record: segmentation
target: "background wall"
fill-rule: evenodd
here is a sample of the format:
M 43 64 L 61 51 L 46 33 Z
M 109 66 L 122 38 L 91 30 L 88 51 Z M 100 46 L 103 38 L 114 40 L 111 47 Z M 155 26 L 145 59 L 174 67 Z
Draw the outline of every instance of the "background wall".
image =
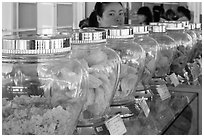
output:
M 89 17 L 94 8 L 96 2 L 85 2 L 85 17 Z
M 40 2 L 31 2 L 27 3 L 23 2 L 2 2 L 2 28 L 5 29 L 9 30 L 22 29 L 26 29 L 47 27 L 66 26 L 72 26 L 74 21 L 73 18 L 73 6 L 77 4 L 70 3 L 66 2 L 68 3 Z
M 3 2 L 2 5 L 2 29 L 11 29 L 15 28 L 15 21 L 14 17 L 15 19 L 14 12 L 15 14 L 14 9 L 15 11 L 14 5 L 15 7 L 14 3 L 7 2 Z
M 76 28 L 78 27 L 79 21 L 87 17 L 89 17 L 90 14 L 93 10 L 95 3 L 95 2 L 72 2 L 60 3 L 41 3 L 37 3 L 7 2 L 2 2 L 2 25 L 3 29 L 7 29 L 11 30 L 15 29 L 32 28 L 39 27 L 43 25 L 48 26 L 72 26 Z M 174 9 L 179 5 L 182 5 L 188 7 L 191 11 L 194 17 L 194 22 L 201 22 L 200 16 L 202 15 L 202 4 L 198 2 L 193 2 L 185 3 L 187 2 L 177 3 L 166 3 L 165 1 L 164 6 L 165 9 L 171 8 Z M 142 6 L 149 6 L 151 9 L 154 5 L 158 5 L 162 3 L 155 2 L 155 3 L 151 2 L 147 3 L 148 2 L 129 2 L 128 1 L 130 10 L 134 10 L 136 11 Z M 127 2 L 123 2 L 124 6 L 125 8 L 127 4 Z
M 72 7 L 73 8 L 72 4 L 58 4 L 57 7 L 57 26 L 61 26 L 72 25 L 73 19 L 73 11 Z M 66 14 L 63 16 L 61 15 Z
M 18 4 L 19 8 L 18 11 L 19 15 L 18 18 L 19 16 L 18 23 L 18 27 L 21 28 L 36 28 L 37 26 L 37 4 L 35 3 L 22 3 Z

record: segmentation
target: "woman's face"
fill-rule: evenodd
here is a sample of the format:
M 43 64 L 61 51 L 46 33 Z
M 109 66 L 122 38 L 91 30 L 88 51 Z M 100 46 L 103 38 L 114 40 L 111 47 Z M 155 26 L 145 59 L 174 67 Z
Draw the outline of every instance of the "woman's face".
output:
M 137 17 L 138 19 L 138 23 L 140 24 L 144 24 L 144 22 L 146 19 L 146 17 L 144 15 L 140 14 L 139 13 Z
M 117 26 L 124 25 L 124 10 L 122 6 L 118 3 L 111 3 L 107 5 L 106 4 L 102 17 L 97 16 L 98 24 L 99 22 L 99 27 L 104 27 Z

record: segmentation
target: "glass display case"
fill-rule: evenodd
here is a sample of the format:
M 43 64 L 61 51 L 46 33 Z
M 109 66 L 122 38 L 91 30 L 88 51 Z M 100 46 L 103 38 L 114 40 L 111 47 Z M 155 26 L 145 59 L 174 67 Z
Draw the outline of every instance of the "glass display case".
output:
M 131 95 L 133 97 L 133 101 L 119 107 L 111 107 L 112 111 L 109 111 L 103 118 L 91 125 L 79 125 L 78 121 L 80 116 L 84 110 L 84 106 L 87 99 L 87 91 L 89 78 L 84 63 L 70 57 L 71 53 L 70 52 L 70 39 L 69 35 L 63 36 L 61 32 L 60 36 L 52 38 L 44 35 L 24 35 L 23 37 L 18 35 L 3 37 L 2 71 L 2 91 L 3 95 L 2 102 L 2 134 L 23 135 L 23 134 L 36 135 L 62 134 L 99 135 L 108 135 L 112 134 L 110 127 L 107 127 L 106 123 L 116 116 L 120 117 L 125 129 L 124 135 L 148 135 L 171 134 L 188 134 L 190 127 L 198 126 L 200 116 L 202 116 L 200 109 L 199 112 L 199 118 L 187 121 L 181 117 L 184 115 L 191 115 L 188 109 L 192 102 L 197 101 L 196 105 L 200 103 L 202 87 L 198 86 L 180 85 L 176 87 L 168 86 L 169 91 L 168 98 L 164 99 L 158 89 L 157 84 L 151 85 L 152 97 L 138 96 L 137 92 L 132 92 Z M 121 125 L 117 126 L 112 123 L 115 128 L 114 130 L 120 130 Z M 65 48 L 59 49 L 54 48 L 54 44 Z M 146 108 L 142 105 L 146 101 Z M 196 107 L 201 109 L 202 104 Z M 120 61 L 119 56 L 115 61 Z M 193 120 L 194 120 L 195 125 L 191 125 Z M 36 49 L 37 45 L 42 48 Z M 12 45 L 16 42 L 16 47 Z M 46 44 L 50 45 L 43 48 Z M 52 49 L 47 49 L 48 47 L 52 47 Z M 30 43 L 35 42 L 35 45 Z M 36 58 L 36 53 L 39 56 Z M 27 40 L 25 44 L 25 39 Z M 19 96 L 14 96 L 14 94 Z M 183 128 L 178 128 L 178 126 Z
M 154 95 L 152 100 L 147 100 L 147 103 L 149 107 L 150 111 L 150 112 L 147 118 L 144 114 L 144 113 L 137 117 L 133 120 L 129 121 L 129 123 L 133 123 L 129 126 L 127 126 L 127 131 L 131 131 L 126 133 L 127 134 L 135 135 L 138 134 L 149 134 L 153 135 L 158 134 L 164 134 L 168 133 L 168 129 L 172 126 L 175 121 L 184 110 L 198 95 L 195 93 L 185 93 L 185 90 L 184 92 L 178 91 L 177 92 L 175 88 L 170 90 L 171 97 L 167 99 L 162 101 L 159 95 L 157 94 Z M 190 122 L 189 125 L 187 126 L 190 126 Z
M 187 135 L 190 131 L 190 127 L 195 126 L 198 126 L 199 119 L 194 119 L 190 116 L 192 116 L 192 108 L 191 106 L 192 102 L 198 103 L 199 99 L 198 94 L 202 91 L 201 87 L 192 87 L 184 85 L 180 85 L 177 87 L 168 87 L 170 95 L 168 99 L 162 100 L 161 96 L 155 91 L 152 99 L 145 99 L 148 107 L 150 111 L 147 116 L 145 110 L 140 103 L 141 99 L 135 98 L 135 103 L 126 104 L 126 110 L 124 105 L 122 111 L 120 115 L 126 129 L 126 132 L 122 135 L 167 135 L 171 134 L 178 135 Z M 82 130 L 84 135 L 112 135 L 105 123 L 106 120 L 103 122 L 96 124 L 88 130 Z M 122 115 L 127 114 L 128 110 L 134 110 L 131 115 Z M 120 130 L 120 128 L 115 126 L 112 122 L 114 130 Z M 192 125 L 192 120 L 196 120 L 194 125 Z M 133 92 L 133 96 L 137 96 L 136 92 Z M 198 133 L 198 127 L 193 127 L 195 129 L 197 128 Z M 196 111 L 198 112 L 198 107 Z
M 114 26 L 106 28 L 91 28 L 77 29 L 84 20 L 88 21 L 88 17 L 92 13 L 95 2 L 33 2 L 29 3 L 23 2 L 2 2 L 2 101 L 2 134 L 5 135 L 202 135 L 202 23 L 189 23 L 192 21 L 197 22 L 201 22 L 201 13 L 202 3 L 196 2 L 122 2 L 121 6 L 125 9 L 124 16 L 126 26 Z M 172 9 L 175 11 L 178 6 L 188 7 L 192 14 L 191 21 L 170 21 L 154 22 L 147 26 L 132 26 L 138 23 L 137 9 L 147 5 L 150 9 L 157 5 L 166 9 Z
M 119 115 L 126 130 L 127 131 L 121 134 L 126 135 L 151 135 L 166 134 L 170 134 L 171 127 L 173 126 L 175 121 L 177 121 L 184 111 L 191 103 L 193 101 L 198 97 L 198 93 L 190 92 L 185 92 L 186 89 L 182 89 L 177 90 L 177 87 L 168 87 L 169 95 L 168 92 L 164 89 L 158 89 L 161 85 L 165 84 L 165 80 L 164 83 L 151 83 L 151 96 L 145 96 L 146 93 L 140 94 L 142 96 L 138 96 L 138 92 L 132 92 L 129 96 L 133 97 L 129 102 L 121 103 L 120 105 L 112 103 L 111 106 L 111 111 L 106 115 L 112 117 L 103 117 L 103 119 L 92 125 L 86 126 L 79 126 L 74 133 L 76 135 L 80 134 L 81 135 L 113 135 L 111 130 L 117 131 L 117 135 L 119 134 L 122 126 L 115 121 L 117 123 L 111 123 L 114 129 L 110 129 L 107 125 L 107 121 L 111 121 L 113 117 L 114 118 Z M 162 92 L 164 94 L 168 94 L 167 98 L 162 97 Z M 188 89 L 191 90 L 196 90 L 198 91 L 202 89 L 200 87 L 196 89 Z M 145 99 L 147 111 L 143 105 Z M 191 123 L 187 123 L 188 127 L 192 124 Z M 175 131 L 176 133 L 180 134 L 179 131 Z

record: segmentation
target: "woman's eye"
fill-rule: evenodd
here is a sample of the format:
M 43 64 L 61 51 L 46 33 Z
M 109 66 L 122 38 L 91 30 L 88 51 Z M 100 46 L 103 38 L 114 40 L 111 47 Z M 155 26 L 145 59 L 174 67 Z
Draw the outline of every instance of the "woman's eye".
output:
M 120 15 L 124 15 L 124 13 L 122 12 L 120 13 L 118 14 Z
M 110 16 L 114 16 L 114 13 L 109 13 Z

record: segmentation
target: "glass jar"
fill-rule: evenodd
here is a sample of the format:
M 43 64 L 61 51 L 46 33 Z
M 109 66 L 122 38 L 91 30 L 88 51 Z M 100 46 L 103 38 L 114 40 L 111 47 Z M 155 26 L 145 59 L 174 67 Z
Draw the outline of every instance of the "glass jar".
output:
M 88 85 L 87 81 L 88 79 L 85 70 L 79 62 L 69 57 L 70 51 L 70 40 L 71 38 L 65 35 L 51 35 L 27 34 L 25 35 L 18 35 L 4 36 L 3 39 L 2 62 L 2 92 L 3 102 L 2 106 L 3 112 L 3 119 L 2 128 L 3 134 L 22 135 L 26 134 L 27 135 L 34 134 L 32 135 L 61 134 L 73 134 L 76 127 L 77 121 L 84 104 Z
M 200 23 L 196 23 L 196 27 L 195 32 L 197 36 L 198 40 L 197 38 L 197 42 L 194 56 L 195 60 L 197 58 L 198 59 L 200 71 L 201 73 L 198 77 L 198 81 L 201 86 L 202 84 L 202 26 L 201 28 L 202 24 Z
M 146 54 L 145 65 L 144 71 L 142 75 L 142 82 L 146 87 L 147 89 L 149 86 L 149 82 L 153 76 L 155 72 L 157 61 L 158 63 L 158 57 L 159 45 L 156 40 L 149 36 L 148 26 L 133 26 L 134 40 L 136 43 L 140 44 L 145 51 Z M 141 89 L 138 84 L 137 89 Z
M 189 23 L 188 28 L 185 29 L 185 32 L 189 34 L 192 38 L 193 47 L 194 47 L 196 43 L 198 38 L 197 37 L 196 32 L 194 31 L 196 26 L 195 23 Z
M 175 41 L 170 37 L 166 34 L 166 30 L 164 25 L 151 25 L 152 29 L 151 33 L 150 31 L 150 36 L 156 40 L 159 44 L 159 50 L 158 61 L 156 65 L 156 70 L 154 76 L 155 77 L 160 78 L 165 77 L 168 73 L 169 75 L 170 70 L 170 66 L 173 60 L 173 55 L 175 51 L 176 45 Z
M 184 76 L 184 72 L 183 70 L 185 67 L 187 63 L 190 52 L 190 51 L 192 48 L 192 40 L 191 36 L 184 31 L 184 27 L 182 23 L 178 22 L 174 23 L 167 23 L 167 35 L 168 35 L 175 40 L 177 47 L 177 52 L 174 56 L 174 58 L 171 67 L 171 72 L 174 72 L 176 74 L 180 74 L 178 75 Z
M 202 29 L 201 25 L 203 24 L 199 23 L 196 23 L 195 26 L 195 32 L 197 36 L 198 40 L 202 40 Z
M 194 23 L 190 23 L 190 25 L 189 23 L 187 28 L 186 26 L 185 32 L 191 36 L 192 40 L 192 48 L 190 50 L 188 61 L 188 62 L 192 62 L 192 60 L 195 49 L 197 42 L 197 36 L 195 32 L 194 33 L 195 25 Z
M 116 51 L 119 55 L 122 61 L 118 87 L 113 100 L 113 104 L 123 104 L 127 103 L 132 100 L 131 94 L 136 88 L 141 79 L 143 71 L 144 71 L 145 59 L 145 52 L 142 47 L 138 44 L 134 42 L 133 35 L 133 30 L 130 26 L 116 27 L 105 28 L 107 32 L 108 35 L 107 40 L 107 46 L 111 48 Z
M 192 30 L 196 33 L 197 38 L 197 42 L 195 46 L 195 48 L 192 59 L 199 58 L 203 57 L 202 56 L 202 35 L 201 24 L 200 23 L 196 23 L 195 25 L 195 29 Z
M 191 50 L 189 58 L 186 69 L 188 73 L 189 81 L 189 83 L 194 85 L 198 85 L 200 84 L 198 79 L 202 74 L 202 67 L 201 62 L 202 48 L 199 38 L 198 39 L 199 35 L 198 34 L 198 38 L 197 36 L 196 31 L 195 29 L 196 25 L 195 23 L 190 23 L 187 30 L 185 31 L 192 37 L 193 41 L 193 46 Z
M 101 29 L 90 28 L 88 29 L 78 30 L 74 30 L 72 42 L 72 53 L 71 57 L 79 59 L 81 63 L 88 70 L 89 76 L 89 90 L 87 93 L 87 100 L 84 105 L 83 111 L 81 115 L 79 120 L 78 127 L 80 126 L 93 125 L 105 117 L 105 116 L 109 110 L 112 99 L 115 93 L 118 82 L 120 69 L 120 65 L 121 61 L 117 53 L 113 50 L 107 47 L 106 46 L 106 31 Z

